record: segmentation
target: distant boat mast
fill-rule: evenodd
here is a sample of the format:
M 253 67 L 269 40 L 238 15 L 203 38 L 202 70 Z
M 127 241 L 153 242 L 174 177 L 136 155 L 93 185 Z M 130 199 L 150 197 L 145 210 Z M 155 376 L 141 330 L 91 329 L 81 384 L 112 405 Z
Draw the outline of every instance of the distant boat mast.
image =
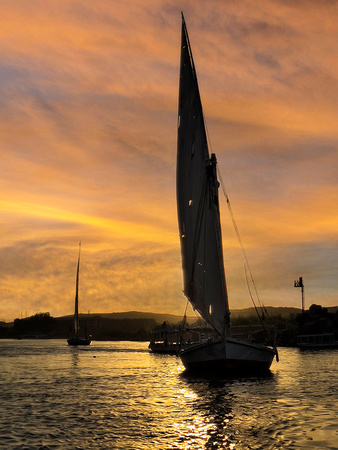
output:
M 302 312 L 303 314 L 305 309 L 304 306 L 304 286 L 302 277 L 300 277 L 299 280 L 295 280 L 294 283 L 294 287 L 299 288 L 301 288 L 302 298 Z

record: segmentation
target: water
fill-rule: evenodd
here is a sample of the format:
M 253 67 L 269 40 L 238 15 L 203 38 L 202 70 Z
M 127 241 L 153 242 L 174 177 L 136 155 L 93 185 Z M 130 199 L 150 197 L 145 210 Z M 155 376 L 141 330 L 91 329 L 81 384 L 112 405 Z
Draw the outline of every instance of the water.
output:
M 174 356 L 149 354 L 146 343 L 114 342 L 93 342 L 92 346 L 84 348 L 68 347 L 64 340 L 0 340 L 0 382 L 1 392 L 0 415 L 0 449 L 232 449 L 338 449 L 337 419 L 338 415 L 338 379 L 336 373 L 338 351 L 302 352 L 296 349 L 280 349 L 280 362 L 272 364 L 270 376 L 236 379 L 192 377 L 185 374 L 180 360 Z

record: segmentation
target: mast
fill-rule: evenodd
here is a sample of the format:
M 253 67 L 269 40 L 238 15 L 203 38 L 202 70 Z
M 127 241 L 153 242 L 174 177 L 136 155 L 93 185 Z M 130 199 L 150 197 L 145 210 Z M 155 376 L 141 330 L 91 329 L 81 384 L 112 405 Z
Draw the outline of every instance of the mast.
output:
M 81 245 L 81 241 L 79 244 L 79 251 L 77 269 L 76 284 L 75 303 L 74 323 L 74 329 L 76 337 L 79 337 L 79 324 L 78 305 L 78 301 L 79 281 L 79 271 L 80 259 Z
M 182 259 L 184 293 L 192 305 L 200 314 L 222 337 L 229 325 L 229 311 L 224 269 L 218 195 L 219 184 L 217 179 L 216 158 L 213 153 L 210 158 L 208 147 L 202 107 L 198 85 L 195 67 L 184 17 L 182 12 L 182 25 L 178 125 L 177 162 L 177 207 Z

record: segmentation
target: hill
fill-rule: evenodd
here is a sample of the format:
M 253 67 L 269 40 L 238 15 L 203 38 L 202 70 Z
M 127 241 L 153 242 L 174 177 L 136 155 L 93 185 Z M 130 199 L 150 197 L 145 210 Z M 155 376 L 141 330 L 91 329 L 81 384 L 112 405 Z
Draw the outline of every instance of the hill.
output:
M 179 316 L 171 314 L 161 314 L 144 312 L 132 311 L 128 311 L 130 312 L 125 312 L 105 314 L 99 314 L 103 317 L 111 319 L 154 319 L 157 324 L 161 324 L 165 321 L 172 324 L 176 324 L 182 321 L 182 316 Z M 196 319 L 196 317 L 191 317 L 192 321 Z
M 154 319 L 159 325 L 165 321 L 172 324 L 176 324 L 183 320 L 181 315 L 163 314 L 144 312 L 132 311 L 125 312 L 104 314 L 96 314 L 102 317 L 114 319 Z M 289 318 L 290 316 L 294 316 L 301 313 L 301 308 L 291 307 L 279 307 L 265 306 L 264 310 L 270 317 L 274 317 L 278 316 L 284 318 Z M 231 319 L 244 318 L 257 315 L 254 307 L 250 307 L 248 308 L 231 310 Z M 338 306 L 333 307 L 327 307 L 328 312 L 334 313 L 338 310 Z M 188 321 L 195 321 L 199 315 L 187 317 Z
M 131 311 L 126 312 L 102 313 L 80 314 L 81 318 L 89 318 L 100 317 L 104 319 L 117 320 L 127 319 L 154 320 L 157 324 L 161 324 L 165 321 L 171 324 L 176 324 L 182 321 L 182 316 L 179 316 L 171 314 L 161 314 L 145 312 Z M 74 316 L 68 315 L 57 318 L 59 320 L 72 320 Z M 190 317 L 191 320 L 194 320 L 198 317 Z
M 293 307 L 274 307 L 268 306 L 264 308 L 264 312 L 270 317 L 278 316 L 284 318 L 299 314 L 301 313 L 301 309 Z M 254 307 L 249 307 L 251 308 L 247 308 L 239 310 L 231 310 L 231 318 L 233 319 L 242 318 L 246 318 L 252 316 L 256 316 L 256 312 Z
M 165 322 L 172 324 L 176 324 L 182 321 L 182 315 L 165 314 L 134 311 L 128 311 L 126 312 L 88 314 L 81 314 L 81 317 L 88 317 L 99 316 L 108 319 L 153 319 L 158 324 Z M 276 316 L 287 317 L 301 313 L 301 309 L 292 307 L 264 307 L 264 311 L 271 317 Z M 251 316 L 256 316 L 255 307 L 245 308 L 246 309 L 231 310 L 231 318 L 233 319 L 250 317 Z M 187 321 L 193 321 L 197 320 L 199 316 L 196 313 L 196 316 L 188 316 Z M 338 308 L 337 306 L 332 308 L 328 308 L 328 310 L 335 309 L 329 312 L 335 312 Z M 63 319 L 68 319 L 73 316 L 64 316 Z

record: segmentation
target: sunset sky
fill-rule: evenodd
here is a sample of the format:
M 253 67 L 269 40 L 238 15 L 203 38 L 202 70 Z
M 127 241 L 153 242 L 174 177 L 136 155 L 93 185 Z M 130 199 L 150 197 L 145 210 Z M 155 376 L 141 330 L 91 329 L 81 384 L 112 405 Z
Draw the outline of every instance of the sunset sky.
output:
M 306 308 L 313 303 L 329 306 L 338 306 L 338 79 L 338 1 L 232 0 L 227 1 L 113 0 L 0 0 L 0 149 L 1 153 L 0 176 L 0 321 L 47 311 L 54 317 L 73 313 L 78 245 L 82 241 L 80 277 L 80 312 L 103 313 L 135 310 L 147 312 L 183 314 L 186 302 L 182 292 L 182 278 L 176 207 L 176 154 L 181 15 L 183 9 L 189 33 L 212 150 L 216 156 L 261 300 L 267 306 L 301 306 L 301 292 L 292 285 L 302 275 L 304 280 Z M 252 306 L 245 281 L 242 256 L 224 199 L 220 191 L 224 255 L 230 307 L 236 309 Z

